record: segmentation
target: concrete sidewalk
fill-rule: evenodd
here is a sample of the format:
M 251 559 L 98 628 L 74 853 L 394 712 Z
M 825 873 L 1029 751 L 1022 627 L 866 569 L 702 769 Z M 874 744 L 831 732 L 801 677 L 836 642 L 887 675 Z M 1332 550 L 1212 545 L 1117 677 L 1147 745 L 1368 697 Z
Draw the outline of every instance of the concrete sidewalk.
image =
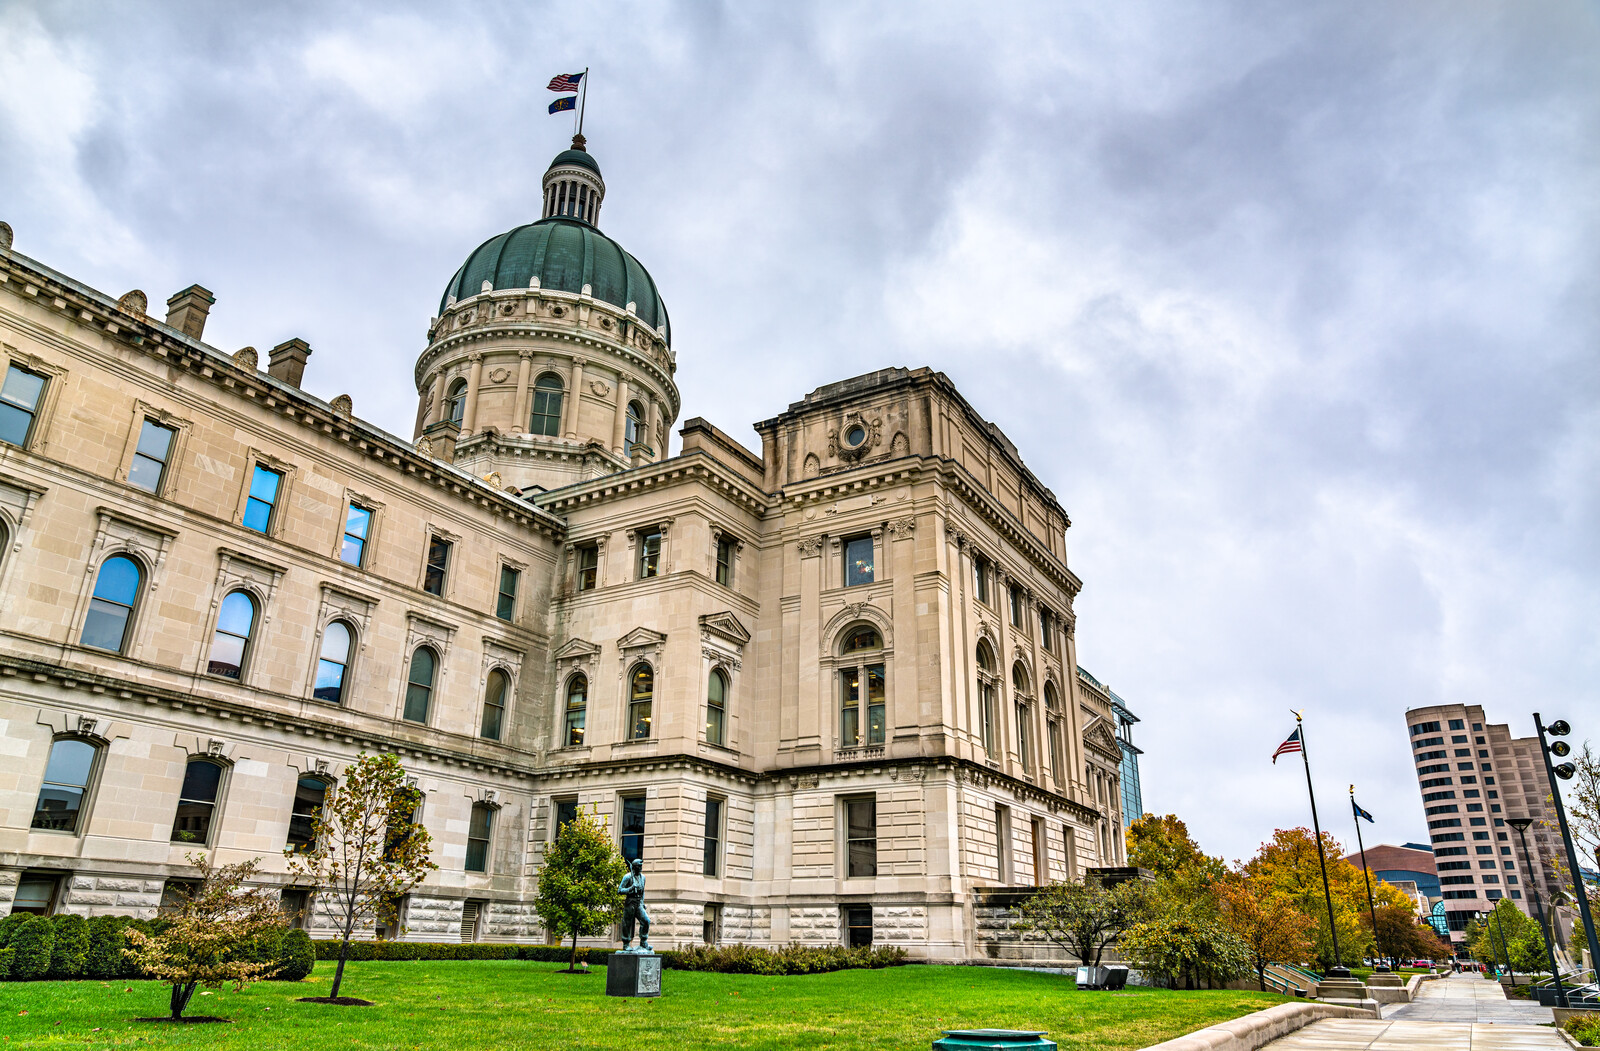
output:
M 1569 1047 L 1557 1032 L 1541 1024 L 1552 1021 L 1551 1010 L 1526 1001 L 1507 1000 L 1499 985 L 1474 974 L 1440 979 L 1421 984 L 1415 1002 L 1390 1007 L 1383 1020 L 1324 1019 L 1266 1045 L 1267 1051 L 1445 1051 L 1565 1051 Z

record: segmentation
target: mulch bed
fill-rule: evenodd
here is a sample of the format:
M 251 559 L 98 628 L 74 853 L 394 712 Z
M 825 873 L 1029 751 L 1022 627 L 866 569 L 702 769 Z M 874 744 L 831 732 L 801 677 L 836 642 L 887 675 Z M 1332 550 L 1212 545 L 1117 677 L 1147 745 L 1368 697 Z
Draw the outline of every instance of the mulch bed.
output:
M 344 996 L 337 997 L 312 997 L 298 998 L 297 1002 L 328 1004 L 343 1006 L 376 1006 L 373 1002 L 362 999 Z
M 214 1016 L 185 1016 L 175 1019 L 168 1016 L 163 1017 L 147 1017 L 134 1019 L 139 1022 L 185 1024 L 223 1023 L 232 1024 L 232 1020 Z

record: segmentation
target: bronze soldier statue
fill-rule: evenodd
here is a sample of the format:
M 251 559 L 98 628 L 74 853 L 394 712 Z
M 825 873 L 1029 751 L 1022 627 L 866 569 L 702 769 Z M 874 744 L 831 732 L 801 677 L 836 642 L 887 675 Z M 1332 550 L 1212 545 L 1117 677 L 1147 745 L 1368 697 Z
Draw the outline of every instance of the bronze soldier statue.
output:
M 639 951 L 653 952 L 647 941 L 651 920 L 643 902 L 645 879 L 642 873 L 642 860 L 635 858 L 631 864 L 631 870 L 621 881 L 617 890 L 625 896 L 621 927 L 623 951 L 629 951 L 629 945 L 632 939 L 636 919 L 639 926 L 640 940 Z

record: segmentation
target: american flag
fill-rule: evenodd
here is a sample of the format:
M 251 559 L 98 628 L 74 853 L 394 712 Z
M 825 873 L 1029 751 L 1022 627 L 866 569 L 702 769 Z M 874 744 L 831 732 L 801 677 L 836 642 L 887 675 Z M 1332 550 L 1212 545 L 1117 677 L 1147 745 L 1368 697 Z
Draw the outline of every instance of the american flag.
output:
M 1295 731 L 1277 748 L 1272 757 L 1274 766 L 1278 757 L 1285 754 L 1302 752 L 1301 732 L 1298 726 Z
M 573 74 L 563 74 L 555 76 L 548 84 L 547 89 L 558 92 L 575 92 L 579 90 L 579 85 L 584 73 L 577 73 Z

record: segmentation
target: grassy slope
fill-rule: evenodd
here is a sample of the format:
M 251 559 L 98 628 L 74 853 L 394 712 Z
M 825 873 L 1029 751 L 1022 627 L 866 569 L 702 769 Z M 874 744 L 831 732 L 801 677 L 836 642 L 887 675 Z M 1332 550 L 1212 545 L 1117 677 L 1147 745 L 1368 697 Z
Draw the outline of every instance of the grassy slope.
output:
M 235 994 L 230 988 L 194 998 L 188 1013 L 229 1016 L 236 1024 L 175 1027 L 132 1023 L 130 1018 L 166 1014 L 167 987 L 151 982 L 0 983 L 0 1047 L 197 1046 L 228 1049 L 443 1048 L 453 1051 L 480 1049 L 606 1048 L 891 1049 L 926 1048 L 942 1029 L 989 1027 L 1047 1030 L 1063 1049 L 1134 1049 L 1277 1003 L 1284 998 L 1251 992 L 1078 992 L 1060 976 L 985 968 L 912 967 L 781 978 L 667 971 L 660 1000 L 606 998 L 603 968 L 584 978 L 561 975 L 557 964 L 482 962 L 350 964 L 342 994 L 375 1000 L 379 1007 L 339 1008 L 293 1002 L 299 996 L 327 994 L 331 965 L 319 962 L 317 974 L 304 983 L 262 983 Z

